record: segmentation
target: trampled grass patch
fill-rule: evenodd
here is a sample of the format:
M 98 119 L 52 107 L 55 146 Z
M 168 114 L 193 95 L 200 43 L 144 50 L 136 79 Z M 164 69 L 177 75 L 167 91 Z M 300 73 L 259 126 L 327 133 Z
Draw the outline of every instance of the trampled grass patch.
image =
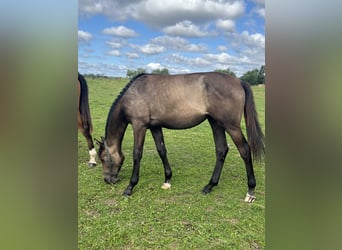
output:
M 123 197 L 122 193 L 128 184 L 132 169 L 133 136 L 131 126 L 127 129 L 123 143 L 123 152 L 126 158 L 119 176 L 121 181 L 114 185 L 106 185 L 102 178 L 102 168 L 100 162 L 97 168 L 91 169 L 87 168 L 88 152 L 85 140 L 81 134 L 78 135 L 79 148 L 78 159 L 78 212 L 79 249 L 264 249 L 265 245 L 264 227 L 265 223 L 265 167 L 264 163 L 254 165 L 257 184 L 256 192 L 257 200 L 252 204 L 245 203 L 243 200 L 247 190 L 246 176 L 244 164 L 229 136 L 227 137 L 230 147 L 219 183 L 209 195 L 204 195 L 200 192 L 210 179 L 215 163 L 215 152 L 211 129 L 207 121 L 198 126 L 187 130 L 163 130 L 170 163 L 173 171 L 172 186 L 170 190 L 160 189 L 164 179 L 163 167 L 157 152 L 150 132 L 147 133 L 141 165 L 140 180 L 131 197 Z M 99 138 L 104 135 L 104 129 L 108 113 L 112 103 L 128 81 L 127 79 L 87 79 L 89 90 L 89 97 L 94 129 L 93 136 Z M 261 125 L 265 129 L 264 105 L 265 101 L 265 87 L 253 87 L 254 94 Z

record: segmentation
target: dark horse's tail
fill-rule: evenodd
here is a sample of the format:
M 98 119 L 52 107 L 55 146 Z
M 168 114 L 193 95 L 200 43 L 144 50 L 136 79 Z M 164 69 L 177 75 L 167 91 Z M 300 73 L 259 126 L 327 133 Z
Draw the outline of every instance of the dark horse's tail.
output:
M 78 74 L 78 80 L 80 83 L 81 88 L 79 102 L 79 111 L 81 116 L 82 124 L 83 129 L 88 130 L 88 128 L 90 133 L 91 133 L 93 129 L 92 123 L 91 120 L 89 105 L 88 96 L 88 89 L 86 81 L 84 77 L 79 73 Z
M 261 129 L 260 124 L 258 120 L 258 116 L 256 111 L 254 99 L 252 90 L 249 84 L 242 81 L 241 80 L 241 84 L 245 92 L 245 99 L 244 114 L 246 126 L 248 141 L 249 145 L 251 149 L 254 160 L 260 161 L 265 154 L 265 150 L 264 135 Z

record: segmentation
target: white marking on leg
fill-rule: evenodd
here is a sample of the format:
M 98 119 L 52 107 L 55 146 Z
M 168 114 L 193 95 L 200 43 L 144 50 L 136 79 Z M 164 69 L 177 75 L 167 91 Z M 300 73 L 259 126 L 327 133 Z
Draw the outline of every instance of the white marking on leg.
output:
M 163 182 L 162 189 L 166 190 L 170 188 L 171 186 L 171 184 L 169 183 L 164 183 Z
M 252 195 L 248 193 L 247 193 L 245 198 L 245 202 L 251 203 L 255 201 L 256 197 L 257 196 Z
M 90 150 L 89 153 L 90 158 L 89 163 L 97 164 L 96 163 L 96 153 L 97 155 L 95 148 L 94 148 Z

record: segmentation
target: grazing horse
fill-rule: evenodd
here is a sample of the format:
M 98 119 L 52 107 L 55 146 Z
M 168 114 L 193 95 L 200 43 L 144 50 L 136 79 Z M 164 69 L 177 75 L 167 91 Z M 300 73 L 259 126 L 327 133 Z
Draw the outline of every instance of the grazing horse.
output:
M 84 77 L 79 73 L 78 74 L 78 100 L 79 98 L 78 107 L 78 128 L 85 138 L 86 138 L 88 146 L 90 158 L 88 165 L 89 167 L 93 167 L 97 165 L 95 160 L 96 156 L 96 152 L 91 134 L 93 129 L 91 119 L 89 106 L 88 95 L 88 89 L 86 81 Z
M 129 184 L 123 194 L 131 196 L 134 186 L 138 183 L 139 175 L 140 161 L 142 157 L 143 147 L 146 130 L 150 129 L 156 145 L 157 150 L 164 166 L 165 181 L 162 188 L 167 189 L 171 186 L 170 182 L 172 173 L 167 155 L 162 131 L 162 127 L 170 129 L 187 129 L 198 125 L 207 119 L 211 126 L 215 143 L 216 153 L 216 162 L 213 173 L 209 182 L 201 191 L 205 194 L 210 193 L 213 187 L 218 184 L 224 162 L 229 149 L 227 144 L 225 132 L 230 135 L 244 162 L 247 174 L 248 191 L 245 200 L 247 202 L 253 202 L 255 198 L 254 193 L 256 182 L 252 162 L 252 155 L 254 160 L 260 160 L 265 153 L 264 136 L 260 127 L 255 106 L 253 94 L 249 84 L 226 74 L 214 72 L 200 73 L 172 75 L 140 74 L 130 81 L 111 106 L 108 116 L 105 129 L 105 137 L 98 141 L 99 145 L 98 155 L 102 163 L 104 181 L 109 184 L 118 182 L 118 175 L 124 160 L 124 156 L 121 150 L 122 141 L 128 124 L 132 125 L 134 135 L 133 170 Z M 240 125 L 243 114 L 245 119 L 248 142 L 244 137 Z

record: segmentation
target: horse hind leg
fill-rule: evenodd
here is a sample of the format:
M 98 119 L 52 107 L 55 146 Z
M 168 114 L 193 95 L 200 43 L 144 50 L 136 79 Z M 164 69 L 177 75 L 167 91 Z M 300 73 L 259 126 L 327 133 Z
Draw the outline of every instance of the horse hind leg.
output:
M 95 167 L 97 165 L 96 161 L 96 157 L 97 153 L 95 148 L 93 146 L 89 151 L 89 155 L 90 159 L 88 163 L 88 166 L 91 167 Z
M 96 166 L 97 165 L 96 160 L 96 156 L 97 154 L 94 145 L 92 137 L 89 130 L 82 130 L 82 133 L 85 138 L 86 138 L 89 152 L 89 156 L 90 158 L 88 162 L 88 166 L 91 168 Z
M 257 198 L 254 196 L 254 192 L 256 185 L 256 180 L 254 174 L 250 147 L 242 132 L 240 127 L 234 127 L 232 128 L 228 128 L 227 131 L 230 135 L 233 141 L 237 147 L 241 157 L 244 160 L 247 176 L 248 191 L 246 195 L 245 200 L 247 202 L 252 202 Z
M 156 148 L 161 159 L 164 167 L 164 170 L 165 180 L 162 186 L 162 189 L 168 189 L 171 187 L 170 180 L 171 182 L 172 172 L 167 156 L 167 152 L 164 141 L 163 133 L 161 128 L 154 128 L 150 130 L 152 131 L 151 132 L 155 142 Z

